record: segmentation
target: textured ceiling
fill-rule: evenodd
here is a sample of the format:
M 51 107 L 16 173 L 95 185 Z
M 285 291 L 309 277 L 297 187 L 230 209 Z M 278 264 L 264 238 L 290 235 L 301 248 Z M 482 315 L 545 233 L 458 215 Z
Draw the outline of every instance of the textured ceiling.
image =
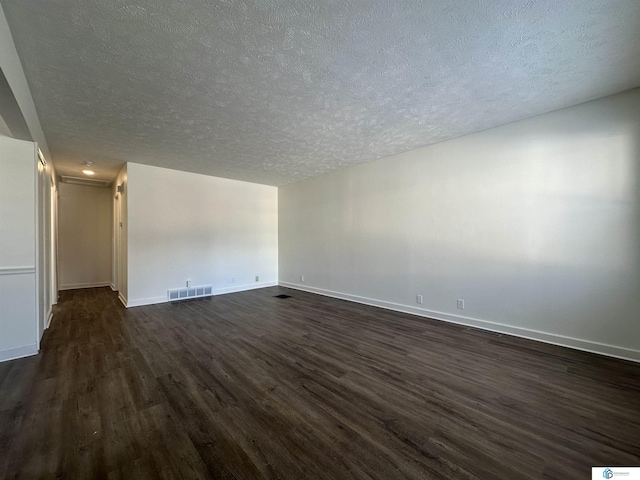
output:
M 386 0 L 221 0 L 216 2 L 192 0 L 1 0 L 21 59 L 53 158 L 61 173 L 71 174 L 90 158 L 101 175 L 111 175 L 121 162 L 130 161 L 261 183 L 279 185 L 608 95 L 640 85 L 640 0 L 438 0 L 434 1 Z

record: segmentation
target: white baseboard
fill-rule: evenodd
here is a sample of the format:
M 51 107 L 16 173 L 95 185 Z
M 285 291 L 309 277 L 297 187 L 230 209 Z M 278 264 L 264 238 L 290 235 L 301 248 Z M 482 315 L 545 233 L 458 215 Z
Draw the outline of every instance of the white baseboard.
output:
M 47 319 L 45 327 L 45 330 L 49 328 L 53 317 L 53 310 L 54 309 L 50 308 L 47 315 Z
M 12 360 L 38 354 L 38 349 L 36 344 L 5 350 L 0 351 L 0 362 Z
M 58 290 L 70 290 L 75 289 L 92 288 L 105 287 L 110 286 L 110 282 L 101 282 L 97 283 L 85 283 L 75 284 L 61 285 Z
M 128 308 L 142 306 L 150 305 L 154 304 L 165 303 L 168 301 L 166 295 L 161 297 L 152 297 L 140 299 L 135 299 L 127 302 L 125 306 Z
M 109 285 L 112 291 L 117 291 L 116 287 L 115 287 L 114 283 L 110 283 Z
M 277 286 L 278 284 L 277 280 L 270 282 L 258 282 L 254 283 L 215 289 L 214 290 L 213 294 L 216 295 L 246 291 L 256 289 Z
M 118 298 L 124 306 L 126 309 L 128 306 L 128 302 L 126 297 L 120 292 L 119 291 Z
M 279 285 L 285 287 L 368 305 L 429 318 L 515 336 L 547 343 L 631 361 L 640 362 L 640 350 L 637 350 L 570 337 L 483 320 L 440 312 L 379 300 L 292 283 L 280 281 Z
M 250 290 L 268 287 L 278 286 L 278 284 L 275 280 L 271 282 L 256 282 L 256 283 L 240 285 L 229 287 L 213 289 L 213 296 Z M 141 306 L 164 303 L 168 302 L 166 295 L 161 297 L 154 297 L 132 300 L 125 304 L 126 308 Z M 205 297 L 197 297 L 200 298 L 207 298 Z

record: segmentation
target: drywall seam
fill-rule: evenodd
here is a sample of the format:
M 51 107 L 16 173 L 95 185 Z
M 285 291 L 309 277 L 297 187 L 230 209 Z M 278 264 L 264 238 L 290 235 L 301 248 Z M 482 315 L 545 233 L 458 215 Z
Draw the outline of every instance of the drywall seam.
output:
M 640 351 L 596 342 L 518 327 L 511 326 L 484 320 L 450 314 L 364 297 L 286 282 L 280 281 L 279 285 L 285 287 L 349 301 L 428 318 L 467 326 L 542 342 L 588 352 L 640 363 Z

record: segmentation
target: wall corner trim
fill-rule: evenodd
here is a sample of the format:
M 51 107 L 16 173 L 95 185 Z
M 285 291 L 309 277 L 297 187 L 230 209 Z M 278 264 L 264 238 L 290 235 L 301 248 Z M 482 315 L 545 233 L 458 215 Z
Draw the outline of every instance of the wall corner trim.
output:
M 45 330 L 49 328 L 53 317 L 53 309 L 51 305 L 47 314 L 47 318 L 45 328 Z
M 640 351 L 601 343 L 518 327 L 510 326 L 489 321 L 455 315 L 364 297 L 288 282 L 280 281 L 279 285 L 285 287 L 372 306 L 428 318 L 467 326 L 542 342 L 588 352 L 635 362 L 640 362 Z
M 125 308 L 128 308 L 128 303 L 127 298 L 123 296 L 121 292 L 119 292 L 118 297 L 118 298 Z

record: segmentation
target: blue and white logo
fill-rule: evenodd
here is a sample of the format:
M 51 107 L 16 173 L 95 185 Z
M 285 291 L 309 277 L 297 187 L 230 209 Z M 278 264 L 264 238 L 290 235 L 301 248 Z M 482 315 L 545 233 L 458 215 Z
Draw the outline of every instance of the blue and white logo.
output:
M 640 480 L 640 466 L 621 466 L 607 467 L 603 465 L 598 466 L 592 466 L 592 480 L 600 480 L 603 478 L 608 480 L 612 479 L 623 478 L 626 480 Z

